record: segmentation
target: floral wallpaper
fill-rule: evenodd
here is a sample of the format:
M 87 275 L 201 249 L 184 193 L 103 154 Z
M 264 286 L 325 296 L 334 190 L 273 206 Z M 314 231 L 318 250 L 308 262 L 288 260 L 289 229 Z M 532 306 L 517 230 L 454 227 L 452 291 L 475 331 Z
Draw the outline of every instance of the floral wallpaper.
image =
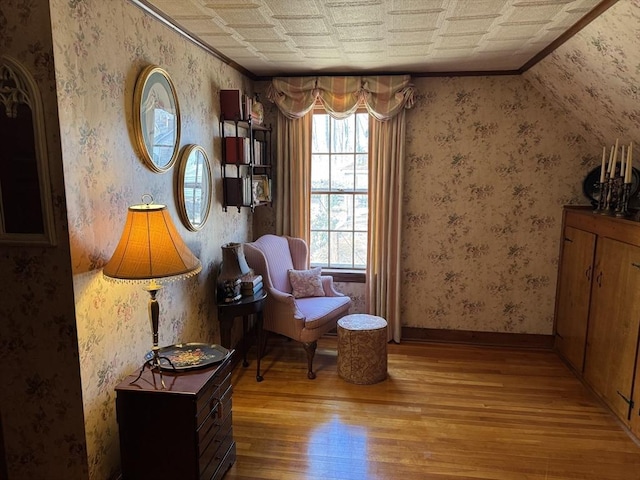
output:
M 7 367 L 11 395 L 2 388 L 2 412 L 10 479 L 112 479 L 119 475 L 119 447 L 114 388 L 121 379 L 139 368 L 152 342 L 147 310 L 148 295 L 140 285 L 105 281 L 100 270 L 118 243 L 129 204 L 141 203 L 142 194 L 150 193 L 156 202 L 166 204 L 185 241 L 203 264 L 203 271 L 193 279 L 167 284 L 158 296 L 161 308 L 160 345 L 186 341 L 219 342 L 215 305 L 215 276 L 221 257 L 221 245 L 230 241 L 245 241 L 251 238 L 251 215 L 246 211 L 223 212 L 220 174 L 219 89 L 224 88 L 252 89 L 251 81 L 124 0 L 104 2 L 98 0 L 2 1 L 0 42 L 17 50 L 49 83 L 46 88 L 57 116 L 51 120 L 53 139 L 57 140 L 58 191 L 60 215 L 60 257 L 49 261 L 47 252 L 20 252 L 14 249 L 1 260 L 24 286 L 24 294 L 15 286 L 2 297 L 16 296 L 15 301 L 2 307 L 12 334 L 2 336 L 2 348 L 17 358 Z M 215 177 L 214 200 L 210 216 L 202 231 L 189 232 L 179 220 L 174 193 L 178 167 L 159 175 L 145 167 L 135 149 L 132 131 L 133 91 L 138 72 L 151 63 L 166 68 L 177 88 L 182 124 L 181 146 L 193 143 L 202 145 L 210 158 Z M 25 365 L 39 361 L 47 366 L 33 366 L 31 376 L 21 375 L 21 360 L 31 352 L 33 356 Z M 43 40 L 19 35 L 27 27 L 43 33 Z M 20 310 L 39 317 L 37 325 L 22 322 Z M 26 408 L 29 413 L 24 421 L 17 420 Z
M 48 158 L 55 228 L 56 245 L 51 247 L 33 247 L 0 245 L 0 374 L 3 383 L 0 389 L 0 411 L 4 451 L 0 452 L 6 458 L 7 478 L 1 470 L 5 462 L 0 462 L 0 477 L 15 480 L 37 479 L 50 480 L 85 479 L 88 474 L 80 371 L 72 276 L 56 94 L 53 50 L 48 1 L 2 0 L 0 4 L 0 54 L 9 56 L 29 71 L 37 84 L 42 98 L 45 121 L 46 150 Z M 0 132 L 3 142 L 11 141 Z
M 600 148 L 613 145 L 617 137 L 621 143 L 627 144 L 632 140 L 637 146 L 640 141 L 640 0 L 620 0 L 594 21 L 581 30 L 568 42 L 562 45 L 541 62 L 524 74 L 525 78 L 556 104 L 573 116 Z M 636 156 L 636 168 L 640 165 Z
M 456 330 L 541 334 L 550 334 L 552 328 L 562 206 L 571 203 L 585 203 L 581 190 L 582 178 L 599 161 L 597 145 L 580 125 L 545 98 L 522 77 L 497 76 L 425 79 L 414 79 L 418 94 L 416 104 L 407 114 L 407 155 L 405 167 L 405 200 L 402 259 L 404 272 L 402 312 L 403 326 Z
M 119 239 L 129 204 L 141 203 L 142 194 L 151 193 L 156 203 L 166 204 L 184 240 L 203 264 L 202 273 L 188 280 L 166 284 L 158 297 L 160 305 L 160 345 L 184 342 L 220 342 L 215 303 L 215 278 L 221 257 L 221 245 L 230 241 L 245 242 L 251 237 L 251 215 L 245 210 L 239 214 L 235 208 L 223 213 L 220 171 L 219 89 L 236 88 L 249 92 L 251 84 L 246 78 L 128 2 L 91 0 L 51 0 L 51 6 L 66 193 L 83 395 L 89 474 L 92 479 L 113 479 L 119 471 L 119 447 L 114 388 L 121 379 L 139 368 L 152 341 L 147 310 L 148 293 L 138 284 L 113 283 L 103 278 L 100 267 L 109 259 Z M 134 84 L 140 71 L 148 64 L 159 65 L 168 72 L 176 87 L 181 116 L 181 146 L 198 143 L 207 151 L 215 178 L 214 199 L 209 219 L 200 232 L 189 232 L 180 221 L 176 206 L 175 188 L 179 164 L 164 174 L 154 173 L 144 165 L 135 149 L 132 125 Z
M 167 205 L 182 236 L 204 266 L 196 278 L 166 285 L 159 295 L 161 310 L 160 343 L 219 340 L 214 301 L 215 273 L 221 258 L 220 246 L 230 241 L 244 241 L 274 230 L 272 209 L 261 208 L 254 214 L 221 209 L 219 118 L 218 90 L 224 88 L 253 89 L 252 82 L 124 0 L 2 0 L 0 7 L 0 51 L 20 60 L 34 75 L 44 97 L 57 246 L 46 248 L 0 246 L 0 347 L 3 387 L 0 391 L 0 417 L 9 479 L 112 480 L 119 475 L 119 448 L 114 389 L 121 378 L 138 369 L 151 342 L 146 305 L 148 297 L 141 285 L 114 284 L 102 278 L 101 269 L 118 241 L 128 206 L 139 202 L 145 192 Z M 640 75 L 638 20 L 639 0 L 622 0 L 529 72 L 519 77 L 416 78 L 417 105 L 408 112 L 403 257 L 403 326 L 411 327 L 551 334 L 562 204 L 587 202 L 580 191 L 583 177 L 597 165 L 603 142 L 638 140 L 637 87 Z M 176 84 L 183 122 L 181 145 L 202 144 L 212 161 L 215 189 L 211 214 L 202 231 L 188 232 L 179 221 L 174 191 L 178 167 L 157 175 L 144 166 L 135 150 L 131 124 L 133 89 L 138 73 L 149 63 L 164 67 Z M 337 287 L 354 299 L 353 311 L 364 311 L 365 285 L 344 283 Z

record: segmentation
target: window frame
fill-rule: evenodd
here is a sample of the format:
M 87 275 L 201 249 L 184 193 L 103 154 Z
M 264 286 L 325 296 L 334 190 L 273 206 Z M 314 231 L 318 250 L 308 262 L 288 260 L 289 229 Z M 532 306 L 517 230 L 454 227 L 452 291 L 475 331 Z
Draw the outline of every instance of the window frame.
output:
M 330 274 L 336 282 L 351 283 L 366 283 L 366 275 L 367 265 L 362 268 L 349 267 L 341 268 L 321 266 L 323 274 Z M 316 194 L 349 194 L 355 196 L 364 192 L 358 192 L 354 190 L 345 192 L 333 191 L 329 189 L 318 191 L 313 191 L 310 186 L 309 196 Z M 321 103 L 317 102 L 313 110 L 313 115 L 327 115 L 331 117 L 324 108 Z M 367 182 L 366 195 L 367 193 L 367 256 L 368 254 L 369 219 L 368 217 L 370 213 L 368 205 L 369 193 L 369 182 Z M 367 109 L 361 104 L 352 115 L 365 113 L 368 114 Z M 370 160 L 370 152 L 367 148 L 367 175 L 369 174 Z M 312 165 L 313 163 L 313 153 L 312 155 Z M 351 230 L 353 233 L 355 230 Z

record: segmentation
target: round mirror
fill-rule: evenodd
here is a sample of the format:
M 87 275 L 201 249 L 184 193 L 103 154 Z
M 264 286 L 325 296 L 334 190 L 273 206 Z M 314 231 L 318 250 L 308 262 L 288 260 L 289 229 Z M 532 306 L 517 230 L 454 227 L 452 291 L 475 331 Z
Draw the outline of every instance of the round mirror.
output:
M 212 195 L 212 179 L 210 162 L 203 148 L 197 145 L 187 145 L 182 152 L 181 157 L 177 185 L 178 209 L 184 225 L 191 231 L 196 231 L 202 228 L 208 217 Z
M 161 173 L 171 168 L 177 159 L 180 135 L 180 113 L 176 94 L 174 86 L 166 71 L 159 67 L 151 65 L 145 68 L 141 73 L 136 83 L 134 94 L 134 129 L 138 149 L 144 161 L 151 170 Z

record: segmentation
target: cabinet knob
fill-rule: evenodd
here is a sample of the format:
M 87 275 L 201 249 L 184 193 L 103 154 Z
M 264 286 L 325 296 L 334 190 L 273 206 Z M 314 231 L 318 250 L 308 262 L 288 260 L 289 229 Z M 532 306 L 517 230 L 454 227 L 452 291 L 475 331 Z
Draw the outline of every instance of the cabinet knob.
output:
M 564 237 L 564 241 L 572 243 L 573 241 L 572 239 L 568 237 Z
M 632 261 L 631 265 L 636 268 L 640 269 L 640 264 L 633 262 Z

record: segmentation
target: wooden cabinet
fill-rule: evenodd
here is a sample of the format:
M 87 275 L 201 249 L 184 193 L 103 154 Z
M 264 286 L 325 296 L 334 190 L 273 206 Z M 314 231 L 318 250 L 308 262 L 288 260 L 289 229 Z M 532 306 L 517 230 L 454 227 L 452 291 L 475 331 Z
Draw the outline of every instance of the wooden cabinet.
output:
M 640 247 L 600 236 L 597 244 L 595 278 L 592 287 L 591 306 L 584 372 L 584 378 L 605 400 L 614 412 L 623 420 L 629 415 L 635 369 L 638 340 L 638 328 L 640 324 L 640 258 Z
M 116 387 L 116 406 L 119 431 L 123 480 L 174 480 L 220 480 L 236 459 L 236 448 L 232 432 L 232 416 L 231 355 L 226 360 L 214 367 L 178 373 L 162 372 L 166 388 L 163 388 L 159 373 L 145 370 L 141 378 L 132 384 L 137 374 L 128 377 Z
M 239 210 L 243 207 L 248 207 L 253 210 L 256 206 L 270 204 L 272 198 L 271 127 L 258 122 L 250 112 L 250 107 L 242 100 L 242 96 L 238 91 L 224 90 L 221 93 L 221 116 L 220 129 L 222 137 L 222 156 L 223 206 L 225 212 L 229 206 L 235 206 Z
M 640 359 L 638 349 L 640 334 L 640 223 L 628 220 L 594 214 L 589 208 L 566 208 L 564 212 L 563 238 L 558 281 L 558 293 L 556 304 L 555 344 L 558 351 L 585 381 L 636 436 L 640 436 Z
M 589 310 L 589 303 L 596 237 L 595 234 L 567 226 L 564 230 L 558 290 L 558 298 L 556 314 L 556 325 L 555 346 L 577 372 L 582 372 L 583 368 Z

